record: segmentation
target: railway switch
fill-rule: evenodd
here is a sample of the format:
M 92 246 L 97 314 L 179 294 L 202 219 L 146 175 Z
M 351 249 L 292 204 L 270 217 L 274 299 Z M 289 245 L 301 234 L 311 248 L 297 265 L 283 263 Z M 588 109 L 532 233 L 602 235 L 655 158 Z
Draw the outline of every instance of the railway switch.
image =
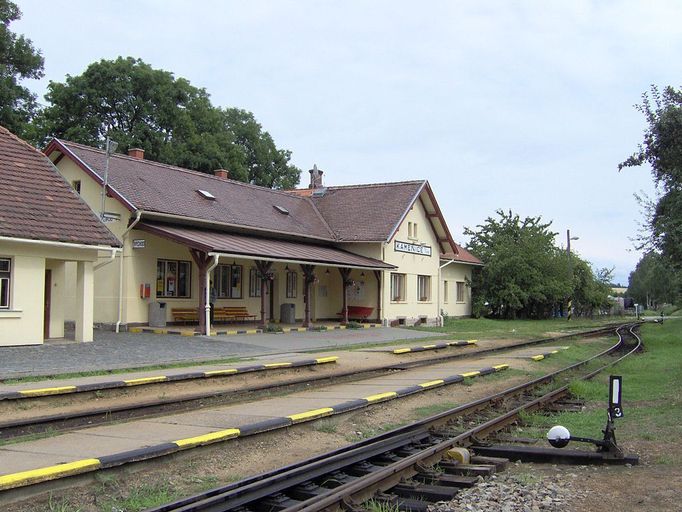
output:
M 547 436 L 549 443 L 556 448 L 563 448 L 571 441 L 591 443 L 597 446 L 597 451 L 601 453 L 604 458 L 615 459 L 623 459 L 624 455 L 621 449 L 617 444 L 615 434 L 614 418 L 623 418 L 623 411 L 621 403 L 622 380 L 622 376 L 610 376 L 609 381 L 609 402 L 607 412 L 607 423 L 605 429 L 602 430 L 603 436 L 602 440 L 583 437 L 572 436 L 567 428 L 559 425 L 553 427 L 548 431 Z

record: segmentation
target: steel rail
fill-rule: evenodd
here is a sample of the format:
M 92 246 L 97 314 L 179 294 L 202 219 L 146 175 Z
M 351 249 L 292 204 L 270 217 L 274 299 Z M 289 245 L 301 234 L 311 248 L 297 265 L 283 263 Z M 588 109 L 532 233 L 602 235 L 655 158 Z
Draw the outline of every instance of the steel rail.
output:
M 585 360 L 533 380 L 469 403 L 344 448 L 295 464 L 219 488 L 150 510 L 152 512 L 226 511 L 249 502 L 243 500 L 245 491 L 252 496 L 262 498 L 269 494 L 281 491 L 293 485 L 285 482 L 291 477 L 294 484 L 313 479 L 324 466 L 328 456 L 341 468 L 344 457 L 356 462 L 353 458 L 358 452 L 365 452 L 364 460 L 372 456 L 367 454 L 381 448 L 382 444 L 388 445 L 395 436 L 423 435 L 435 426 L 446 423 L 454 416 L 469 414 L 501 400 L 524 392 L 534 387 L 550 382 L 559 375 L 577 368 L 617 350 L 624 343 L 620 332 L 621 326 L 615 330 L 619 337 L 618 342 L 609 348 Z M 412 456 L 383 470 L 365 476 L 360 480 L 370 488 L 378 482 L 389 480 L 394 485 L 395 476 L 418 462 L 423 464 L 425 459 L 432 458 L 466 438 L 486 431 L 496 425 L 495 420 L 489 420 L 480 426 L 438 444 L 421 452 L 423 457 Z M 342 502 L 366 488 L 356 481 L 338 487 L 324 498 L 317 497 L 294 506 L 290 511 L 307 510 L 311 506 L 310 510 L 320 510 L 331 504 Z M 516 409 L 502 416 L 517 419 L 518 413 Z M 537 399 L 530 404 L 540 404 L 543 400 Z M 383 485 L 376 489 L 386 490 Z M 558 397 L 561 391 L 553 392 Z M 312 473 L 308 474 L 307 469 L 312 469 Z M 563 393 L 568 387 L 563 386 Z M 347 462 L 346 467 L 354 462 Z
M 416 466 L 431 458 L 441 458 L 448 449 L 469 442 L 474 438 L 498 430 L 518 421 L 521 412 L 527 412 L 539 409 L 544 404 L 555 401 L 569 392 L 569 385 L 565 385 L 493 419 L 487 421 L 452 438 L 433 446 L 393 464 L 382 470 L 367 475 L 360 480 L 348 483 L 338 487 L 322 499 L 314 498 L 285 509 L 286 512 L 316 512 L 334 507 L 340 508 L 342 503 L 354 503 L 356 495 L 368 489 L 386 491 L 394 485 L 395 477 L 398 473 L 409 477 L 419 472 Z M 637 339 L 637 345 L 626 354 L 619 358 L 582 377 L 581 380 L 588 380 L 637 351 L 641 346 L 641 339 L 634 331 L 633 326 L 628 326 L 629 333 Z M 619 338 L 618 347 L 624 342 L 621 333 L 617 330 Z
M 0 422 L 0 439 L 5 440 L 18 438 L 47 431 L 58 432 L 66 431 L 86 425 L 90 426 L 107 424 L 111 422 L 162 416 L 169 413 L 176 413 L 192 409 L 195 404 L 208 401 L 210 406 L 216 406 L 239 403 L 261 393 L 271 393 L 304 386 L 324 386 L 331 383 L 357 380 L 387 374 L 393 371 L 421 367 L 454 359 L 462 359 L 529 346 L 580 336 L 594 336 L 614 331 L 613 325 L 596 329 L 549 338 L 528 341 L 508 346 L 479 350 L 462 354 L 454 354 L 404 363 L 394 364 L 335 374 L 301 378 L 274 385 L 268 384 L 258 385 L 237 390 L 196 393 L 181 397 L 143 401 L 131 404 L 98 407 L 93 409 L 25 418 Z M 70 398 L 85 393 L 94 393 L 91 389 L 63 395 L 28 397 L 21 401 L 61 399 L 65 396 Z M 170 386 L 179 382 L 187 382 L 187 378 L 151 384 L 157 386 Z M 120 387 L 101 391 L 120 391 Z

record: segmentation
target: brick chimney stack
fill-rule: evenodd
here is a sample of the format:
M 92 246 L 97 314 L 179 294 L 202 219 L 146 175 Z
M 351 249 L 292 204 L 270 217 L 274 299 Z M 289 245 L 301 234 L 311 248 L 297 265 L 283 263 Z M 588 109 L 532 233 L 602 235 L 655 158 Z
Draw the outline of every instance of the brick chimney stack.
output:
M 321 188 L 323 187 L 322 180 L 323 171 L 318 169 L 315 163 L 312 170 L 309 170 L 310 175 L 311 175 L 309 187 L 308 188 L 312 189 Z
M 219 178 L 224 179 L 229 179 L 229 171 L 225 169 L 219 169 L 214 171 L 214 175 Z
M 128 151 L 128 156 L 138 159 L 144 159 L 144 153 L 145 153 L 144 149 L 138 148 L 129 148 Z

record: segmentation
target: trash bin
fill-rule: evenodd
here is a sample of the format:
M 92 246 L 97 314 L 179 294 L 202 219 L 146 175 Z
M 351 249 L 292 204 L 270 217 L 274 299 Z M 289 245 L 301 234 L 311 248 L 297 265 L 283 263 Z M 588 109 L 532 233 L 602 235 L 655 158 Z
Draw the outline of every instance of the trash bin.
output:
M 150 302 L 148 306 L 149 307 L 148 314 L 148 323 L 150 327 L 166 327 L 166 302 Z
M 283 303 L 280 307 L 280 322 L 286 324 L 292 324 L 296 323 L 295 314 L 295 303 Z

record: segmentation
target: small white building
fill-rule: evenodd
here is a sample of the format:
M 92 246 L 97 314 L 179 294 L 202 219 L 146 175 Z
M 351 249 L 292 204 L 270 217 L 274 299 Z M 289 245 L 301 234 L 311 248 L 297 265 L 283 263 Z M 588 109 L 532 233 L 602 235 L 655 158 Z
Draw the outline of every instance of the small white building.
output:
M 80 341 L 93 341 L 94 294 L 94 270 L 116 256 L 120 243 L 65 181 L 47 157 L 0 126 L 0 242 L 0 346 L 40 344 L 46 339 L 64 337 L 64 327 L 67 317 L 75 322 L 75 340 Z M 65 307 L 66 288 L 71 290 L 72 301 L 68 316 Z M 74 271 L 67 282 L 66 264 L 72 264 Z

